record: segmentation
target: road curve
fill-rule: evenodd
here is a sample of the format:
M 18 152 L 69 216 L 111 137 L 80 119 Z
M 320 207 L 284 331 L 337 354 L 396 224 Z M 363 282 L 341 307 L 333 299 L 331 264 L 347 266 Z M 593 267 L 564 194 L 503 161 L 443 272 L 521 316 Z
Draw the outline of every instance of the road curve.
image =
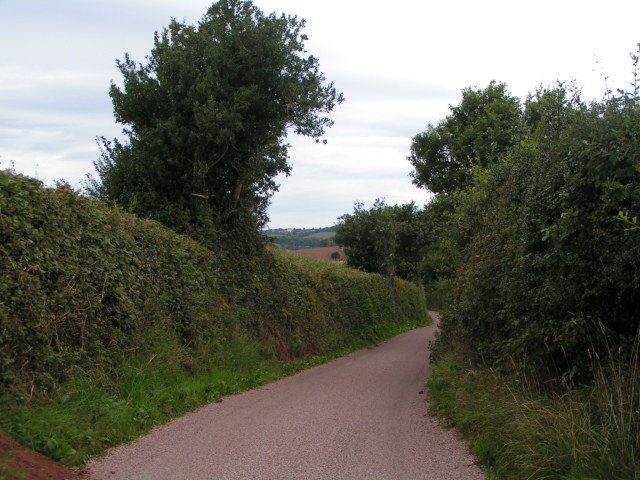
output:
M 485 478 L 462 443 L 451 430 L 442 430 L 428 413 L 423 388 L 428 369 L 428 342 L 433 339 L 435 325 L 407 332 L 377 346 L 365 349 L 255 390 L 227 398 L 171 422 L 130 445 L 113 449 L 101 460 L 88 464 L 89 477 L 98 480 L 348 480 L 455 480 L 472 480 Z

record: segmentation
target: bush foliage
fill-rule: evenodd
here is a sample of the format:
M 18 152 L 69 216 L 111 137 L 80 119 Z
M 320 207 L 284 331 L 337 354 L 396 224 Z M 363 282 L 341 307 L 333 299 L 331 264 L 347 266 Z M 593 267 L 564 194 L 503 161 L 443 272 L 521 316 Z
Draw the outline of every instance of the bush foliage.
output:
M 222 243 L 216 252 L 162 227 L 158 222 L 140 219 L 77 194 L 64 184 L 54 189 L 43 188 L 37 181 L 2 170 L 0 174 L 0 251 L 2 262 L 0 317 L 0 371 L 1 401 L 6 402 L 55 396 L 58 383 L 78 371 L 114 368 L 126 358 L 153 350 L 153 343 L 170 341 L 183 353 L 174 360 L 188 369 L 196 368 L 198 356 L 233 339 L 246 338 L 256 342 L 263 357 L 286 360 L 335 351 L 360 340 L 374 340 L 387 324 L 418 324 L 427 318 L 422 292 L 412 283 L 397 281 L 392 288 L 385 278 L 318 262 L 299 260 L 271 248 L 256 256 L 232 256 Z
M 0 287 L 3 299 L 0 309 L 0 354 L 2 359 L 0 377 L 5 394 L 14 389 L 35 394 L 51 390 L 59 380 L 76 369 L 98 364 L 108 365 L 126 352 L 141 348 L 149 325 L 163 324 L 163 329 L 184 343 L 205 342 L 227 328 L 222 318 L 226 304 L 216 287 L 218 280 L 214 274 L 214 257 L 204 248 L 194 242 L 163 229 L 155 222 L 141 220 L 80 196 L 65 185 L 46 190 L 36 181 L 4 171 L 0 173 L 0 245 L 3 267 Z
M 640 246 L 637 219 L 640 208 L 640 102 L 636 83 L 632 92 L 607 93 L 600 101 L 585 102 L 573 84 L 559 83 L 555 88 L 540 89 L 526 99 L 503 137 L 510 140 L 499 152 L 475 148 L 491 138 L 501 138 L 500 132 L 486 131 L 487 123 L 480 117 L 469 125 L 453 114 L 437 128 L 464 131 L 472 152 L 464 165 L 456 162 L 451 171 L 436 162 L 414 163 L 416 183 L 429 188 L 439 176 L 454 181 L 449 189 L 441 189 L 433 202 L 425 208 L 425 218 L 429 231 L 425 268 L 436 293 L 446 294 L 439 336 L 433 348 L 433 373 L 429 383 L 435 412 L 463 431 L 480 461 L 502 479 L 638 478 L 640 431 L 637 412 L 640 402 L 637 352 L 640 339 Z M 419 142 L 434 138 L 432 130 L 413 140 Z
M 364 209 L 364 203 L 355 202 L 353 214 L 345 214 L 340 217 L 336 227 L 335 243 L 345 247 L 348 266 L 368 272 L 381 274 L 391 278 L 395 276 L 420 284 L 423 279 L 425 245 L 428 235 L 423 213 L 414 203 L 393 206 L 387 205 L 384 199 L 377 199 L 369 211 Z
M 621 349 L 629 355 L 639 326 L 640 296 L 640 252 L 637 233 L 625 231 L 626 225 L 617 218 L 619 211 L 640 211 L 640 144 L 640 109 L 636 101 L 626 96 L 586 104 L 564 87 L 541 92 L 528 100 L 527 112 L 536 118 L 524 140 L 488 169 L 476 169 L 473 186 L 454 195 L 457 210 L 454 216 L 464 248 L 456 282 L 454 300 L 444 330 L 461 335 L 485 360 L 507 362 L 516 357 L 541 367 L 545 365 L 569 376 L 579 374 L 588 379 L 593 357 L 601 351 L 602 332 L 618 341 Z

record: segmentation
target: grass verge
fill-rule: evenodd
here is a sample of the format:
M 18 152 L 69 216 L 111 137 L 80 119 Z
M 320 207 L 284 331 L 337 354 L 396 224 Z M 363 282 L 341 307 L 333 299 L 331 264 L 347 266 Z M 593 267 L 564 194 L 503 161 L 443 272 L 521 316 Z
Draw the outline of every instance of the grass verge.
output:
M 562 394 L 543 394 L 541 386 L 523 381 L 513 381 L 491 369 L 472 368 L 464 364 L 463 357 L 447 351 L 432 368 L 427 385 L 430 391 L 433 413 L 442 419 L 444 425 L 458 428 L 468 441 L 472 452 L 488 469 L 489 478 L 528 480 L 556 479 L 563 480 L 639 480 L 640 473 L 640 366 L 637 360 L 631 364 L 613 361 L 607 366 L 597 366 L 595 385 L 578 388 L 565 388 Z
M 289 361 L 267 360 L 260 356 L 258 344 L 246 338 L 238 337 L 227 344 L 212 349 L 200 358 L 206 364 L 184 365 L 180 368 L 170 367 L 176 362 L 169 362 L 165 357 L 170 354 L 165 346 L 159 345 L 156 352 L 148 357 L 128 359 L 107 374 L 78 370 L 61 386 L 57 395 L 46 402 L 16 403 L 4 406 L 0 429 L 24 445 L 68 466 L 80 466 L 93 456 L 98 455 L 110 447 L 130 441 L 159 425 L 208 403 L 215 402 L 225 396 L 255 388 L 314 365 L 345 355 L 374 342 L 379 342 L 417 326 L 409 323 L 405 324 L 380 324 L 376 336 L 367 340 L 363 338 L 336 352 L 308 358 Z M 7 468 L 0 459 L 0 472 Z

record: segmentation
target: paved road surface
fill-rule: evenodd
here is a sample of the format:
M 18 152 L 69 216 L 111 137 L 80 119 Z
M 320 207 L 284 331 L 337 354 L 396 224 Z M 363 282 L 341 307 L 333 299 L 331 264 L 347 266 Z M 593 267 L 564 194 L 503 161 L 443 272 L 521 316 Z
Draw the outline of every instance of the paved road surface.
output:
M 408 332 L 381 344 L 302 372 L 256 390 L 227 398 L 221 403 L 214 403 L 174 421 L 142 438 L 134 444 L 112 450 L 103 460 L 90 464 L 91 477 L 100 480 L 350 480 L 469 480 L 485 478 L 453 431 L 441 429 L 428 414 L 423 389 L 428 367 L 428 343 L 433 337 L 435 325 Z

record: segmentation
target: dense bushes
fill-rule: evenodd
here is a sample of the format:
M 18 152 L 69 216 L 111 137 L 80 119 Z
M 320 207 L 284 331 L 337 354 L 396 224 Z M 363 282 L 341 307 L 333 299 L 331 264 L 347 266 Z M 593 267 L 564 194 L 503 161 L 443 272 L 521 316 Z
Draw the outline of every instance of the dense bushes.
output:
M 311 354 L 323 354 L 363 340 L 371 341 L 378 337 L 380 328 L 387 324 L 419 324 L 425 318 L 424 301 L 420 289 L 411 283 L 399 280 L 392 286 L 382 276 L 346 269 L 340 265 L 312 260 L 303 260 L 274 250 L 253 270 L 255 276 L 247 291 L 243 302 L 252 313 L 247 329 L 274 349 L 279 358 L 298 357 Z
M 232 256 L 223 244 L 215 253 L 195 242 L 161 227 L 158 223 L 140 219 L 81 196 L 65 185 L 45 190 L 38 182 L 6 171 L 0 172 L 0 252 L 2 265 L 0 315 L 0 353 L 2 400 L 54 393 L 60 381 L 79 369 L 107 369 L 129 356 L 150 350 L 156 341 L 171 339 L 184 353 L 174 361 L 192 363 L 212 346 L 240 336 L 256 340 L 266 358 L 291 359 L 317 353 L 326 353 L 353 343 L 356 339 L 373 340 L 377 329 L 388 323 L 423 322 L 427 315 L 419 288 L 398 280 L 391 291 L 387 279 L 330 265 L 297 260 L 273 249 L 256 256 Z
M 0 350 L 3 393 L 15 389 L 33 394 L 48 391 L 62 378 L 76 369 L 97 364 L 110 364 L 123 354 L 143 347 L 142 343 L 149 341 L 149 326 L 155 325 L 185 344 L 193 345 L 219 335 L 224 326 L 225 303 L 218 292 L 214 268 L 215 259 L 208 251 L 196 243 L 167 231 L 154 222 L 140 220 L 82 197 L 63 184 L 56 189 L 45 189 L 37 182 L 5 171 L 0 173 L 0 247 L 2 267 L 0 317 Z
M 637 89 L 632 93 L 608 94 L 603 101 L 584 102 L 573 85 L 560 84 L 555 88 L 538 91 L 527 99 L 517 119 L 518 140 L 491 160 L 472 158 L 465 173 L 468 181 L 453 191 L 441 193 L 425 212 L 433 227 L 424 269 L 434 275 L 442 291 L 449 293 L 432 357 L 435 362 L 429 384 L 433 411 L 463 432 L 479 460 L 502 479 L 561 479 L 568 480 L 590 478 L 633 479 L 638 478 L 640 431 L 637 412 L 640 399 L 637 352 L 640 339 L 640 238 L 636 223 L 640 205 L 640 106 Z M 492 135 L 477 135 L 480 141 Z M 471 125 L 471 132 L 483 131 Z
M 613 98 L 601 103 L 584 104 L 577 96 L 568 99 L 564 88 L 540 93 L 529 101 L 529 110 L 535 110 L 538 116 L 526 138 L 489 169 L 476 171 L 474 186 L 456 195 L 458 221 L 468 232 L 453 305 L 444 329 L 460 335 L 486 360 L 510 361 L 515 357 L 540 367 L 544 365 L 570 376 L 580 373 L 585 380 L 592 365 L 591 356 L 601 351 L 602 330 L 630 355 L 639 324 L 640 300 L 640 248 L 637 233 L 625 231 L 625 224 L 616 218 L 619 211 L 639 211 L 640 166 L 640 107 L 629 97 Z
M 411 283 L 348 269 L 333 263 L 299 259 L 272 248 L 253 255 L 237 255 L 232 245 L 221 242 L 215 252 L 154 222 L 140 219 L 80 195 L 63 184 L 54 189 L 43 188 L 38 182 L 3 170 L 0 174 L 0 259 L 0 428 L 24 444 L 66 464 L 75 466 L 107 447 L 131 439 L 158 424 L 221 396 L 257 386 L 293 371 L 313 355 L 330 355 L 371 344 L 428 320 L 422 290 Z

